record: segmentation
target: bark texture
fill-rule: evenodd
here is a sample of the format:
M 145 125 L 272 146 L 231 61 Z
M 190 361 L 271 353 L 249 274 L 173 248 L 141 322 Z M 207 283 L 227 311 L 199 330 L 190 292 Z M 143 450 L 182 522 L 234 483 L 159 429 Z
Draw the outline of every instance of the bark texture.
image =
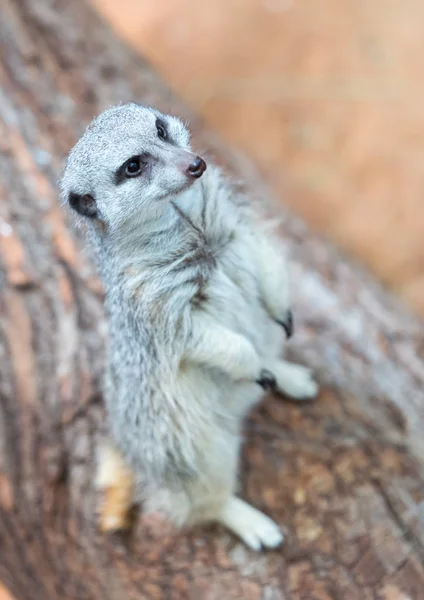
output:
M 254 414 L 246 426 L 246 445 L 241 468 L 241 494 L 282 524 L 287 540 L 281 551 L 260 555 L 251 553 L 224 531 L 213 527 L 161 539 L 139 518 L 130 539 L 103 536 L 97 531 L 93 465 L 96 443 L 105 428 L 100 385 L 105 333 L 101 290 L 84 245 L 68 226 L 58 204 L 55 184 L 65 154 L 94 114 L 113 103 L 130 100 L 153 104 L 189 118 L 196 132 L 197 146 L 209 148 L 220 162 L 248 181 L 252 194 L 267 194 L 251 166 L 222 146 L 170 92 L 151 69 L 116 39 L 82 0 L 1 0 L 0 39 L 0 380 L 0 595 L 24 600 L 87 599 L 158 599 L 369 600 L 424 599 L 424 479 L 421 464 L 424 430 L 424 326 L 364 272 L 340 258 L 330 245 L 316 237 L 285 209 L 282 232 L 291 249 L 298 326 L 291 350 L 293 357 L 317 369 L 323 390 L 317 403 L 297 406 L 271 397 Z

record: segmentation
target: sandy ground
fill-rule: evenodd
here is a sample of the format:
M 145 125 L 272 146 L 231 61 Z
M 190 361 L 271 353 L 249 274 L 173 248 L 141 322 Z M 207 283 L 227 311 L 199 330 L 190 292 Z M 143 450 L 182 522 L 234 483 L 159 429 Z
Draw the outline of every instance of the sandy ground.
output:
M 313 226 L 366 264 L 424 314 L 424 117 L 424 2 L 416 0 L 214 0 L 208 3 L 184 0 L 93 0 L 121 35 L 152 61 L 170 84 L 230 142 L 250 155 L 284 200 Z

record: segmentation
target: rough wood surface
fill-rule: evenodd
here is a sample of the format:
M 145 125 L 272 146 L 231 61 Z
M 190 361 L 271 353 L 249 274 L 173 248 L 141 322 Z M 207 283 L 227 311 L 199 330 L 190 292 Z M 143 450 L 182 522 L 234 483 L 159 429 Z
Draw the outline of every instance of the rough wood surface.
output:
M 210 148 L 222 162 L 250 181 L 252 193 L 266 193 L 250 166 L 224 148 L 169 92 L 148 66 L 117 42 L 82 0 L 1 0 L 0 48 L 0 384 L 0 594 L 18 599 L 223 599 L 238 598 L 272 600 L 416 600 L 424 597 L 424 477 L 418 461 L 424 429 L 424 326 L 359 269 L 340 259 L 335 251 L 287 213 L 282 228 L 291 249 L 298 323 L 291 354 L 317 369 L 323 387 L 318 403 L 300 406 L 269 398 L 253 415 L 246 427 L 247 441 L 241 468 L 241 493 L 281 523 L 288 537 L 281 551 L 260 555 L 251 553 L 224 531 L 213 527 L 161 539 L 139 518 L 130 540 L 103 536 L 97 531 L 93 462 L 96 443 L 105 426 L 99 385 L 105 336 L 101 290 L 83 245 L 70 230 L 58 205 L 55 185 L 64 156 L 93 114 L 110 104 L 131 99 L 172 110 L 190 119 L 200 146 Z

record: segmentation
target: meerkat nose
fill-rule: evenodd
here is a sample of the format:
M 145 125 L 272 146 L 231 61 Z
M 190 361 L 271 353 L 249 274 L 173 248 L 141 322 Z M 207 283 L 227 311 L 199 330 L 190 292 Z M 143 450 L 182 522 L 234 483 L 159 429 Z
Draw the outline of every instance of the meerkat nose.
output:
M 195 178 L 199 178 L 205 171 L 207 167 L 206 163 L 203 159 L 198 156 L 197 156 L 193 162 L 189 165 L 186 172 L 191 176 Z

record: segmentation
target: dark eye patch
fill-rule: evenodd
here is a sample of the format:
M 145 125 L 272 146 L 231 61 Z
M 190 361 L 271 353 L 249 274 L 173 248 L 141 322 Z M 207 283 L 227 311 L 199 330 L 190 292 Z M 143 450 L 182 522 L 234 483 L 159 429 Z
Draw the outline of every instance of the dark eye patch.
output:
M 145 170 L 148 165 L 150 155 L 146 153 L 141 154 L 133 156 L 127 160 L 119 167 L 115 173 L 115 184 L 118 185 L 129 179 L 141 176 Z
M 172 143 L 172 141 L 170 138 L 168 128 L 164 120 L 158 117 L 156 120 L 156 126 L 158 138 L 159 137 L 162 141 L 166 141 Z

